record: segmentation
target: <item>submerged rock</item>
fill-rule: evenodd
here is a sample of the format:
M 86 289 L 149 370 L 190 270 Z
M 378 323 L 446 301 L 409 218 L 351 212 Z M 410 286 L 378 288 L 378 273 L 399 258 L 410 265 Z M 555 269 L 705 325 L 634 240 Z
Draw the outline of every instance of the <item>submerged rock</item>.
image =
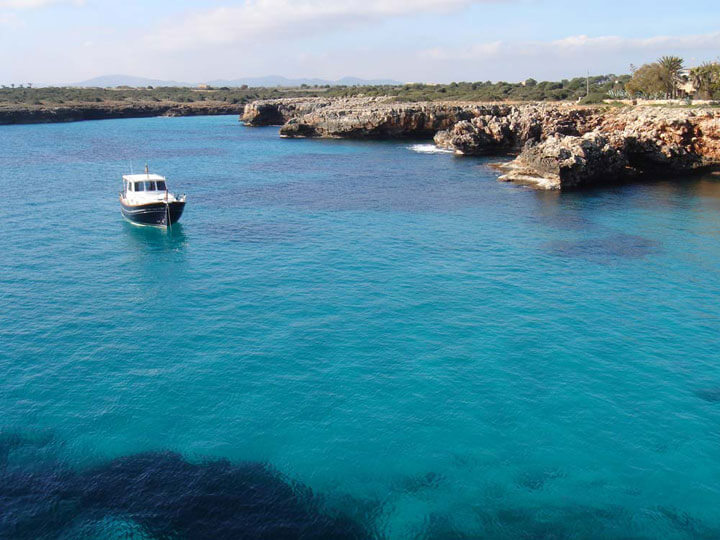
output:
M 373 536 L 364 523 L 344 514 L 326 510 L 320 498 L 307 487 L 287 480 L 267 465 L 253 462 L 236 464 L 223 460 L 192 463 L 172 452 L 151 452 L 121 457 L 86 471 L 73 471 L 59 466 L 37 469 L 0 467 L 0 538 L 28 539 L 49 538 L 133 537 L 147 538 L 238 539 L 303 538 L 312 539 L 341 538 L 367 538 Z

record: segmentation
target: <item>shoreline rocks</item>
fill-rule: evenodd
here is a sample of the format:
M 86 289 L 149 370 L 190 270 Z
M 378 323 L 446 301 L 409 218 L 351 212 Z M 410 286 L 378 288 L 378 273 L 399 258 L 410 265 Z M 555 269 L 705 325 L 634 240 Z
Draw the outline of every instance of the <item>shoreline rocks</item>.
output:
M 496 166 L 504 173 L 498 180 L 531 184 L 544 189 L 571 189 L 599 183 L 617 182 L 629 175 L 627 158 L 624 153 L 611 145 L 606 137 L 596 132 L 589 132 L 582 136 L 554 134 L 541 142 L 528 141 L 519 156 L 512 162 Z
M 183 103 L 168 102 L 152 103 L 106 103 L 74 105 L 70 104 L 52 107 L 42 105 L 37 106 L 0 107 L 0 125 L 72 122 L 78 121 L 91 120 L 164 116 L 228 115 L 239 114 L 243 109 L 243 105 L 209 101 L 207 102 Z
M 430 138 L 437 132 L 450 127 L 458 122 L 473 118 L 482 112 L 485 107 L 472 104 L 426 102 L 398 103 L 386 98 L 340 98 L 336 99 L 312 98 L 305 100 L 298 98 L 259 101 L 247 105 L 241 119 L 246 125 L 253 126 L 277 125 L 279 119 L 285 120 L 279 132 L 281 136 L 291 138 L 305 137 L 371 139 L 410 138 Z
M 503 152 L 519 151 L 528 141 L 540 142 L 552 135 L 557 134 L 572 136 L 579 136 L 592 129 L 595 109 L 564 105 L 531 104 L 527 105 L 500 106 L 492 107 L 487 113 L 476 117 L 469 121 L 457 123 L 447 130 L 438 132 L 433 139 L 439 147 L 453 150 L 457 153 L 468 155 L 491 155 Z
M 464 155 L 517 155 L 516 160 L 497 166 L 503 173 L 501 180 L 531 184 L 543 189 L 570 189 L 629 180 L 646 173 L 658 174 L 691 172 L 720 166 L 720 110 L 645 106 L 616 108 L 543 103 L 527 104 L 485 104 L 461 102 L 435 102 L 397 103 L 388 98 L 294 98 L 259 101 L 246 106 L 242 119 L 247 125 L 254 126 L 284 121 L 279 134 L 287 138 L 306 137 L 370 139 L 406 138 L 432 138 L 437 146 Z

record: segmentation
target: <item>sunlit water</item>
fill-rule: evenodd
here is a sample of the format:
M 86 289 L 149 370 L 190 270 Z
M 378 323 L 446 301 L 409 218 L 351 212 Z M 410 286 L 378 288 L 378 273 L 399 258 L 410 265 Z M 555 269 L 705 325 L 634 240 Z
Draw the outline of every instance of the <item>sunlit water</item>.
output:
M 712 176 L 565 194 L 542 192 L 499 182 L 486 160 L 428 153 L 405 142 L 373 143 L 279 139 L 276 128 L 244 128 L 232 117 L 119 120 L 0 128 L 0 537 L 42 537 L 143 538 L 175 533 L 182 537 L 230 538 L 247 523 L 196 519 L 204 502 L 237 517 L 234 498 L 248 467 L 270 471 L 258 481 L 270 494 L 260 521 L 279 520 L 275 493 L 293 485 L 300 506 L 314 493 L 309 524 L 323 516 L 341 521 L 315 533 L 331 537 L 342 531 L 392 538 L 479 536 L 487 538 L 718 538 L 720 529 L 720 178 Z M 189 200 L 181 224 L 170 231 L 134 227 L 122 220 L 117 199 L 121 175 L 147 162 Z M 115 495 L 128 469 L 161 471 L 154 487 Z M 213 499 L 194 498 L 196 470 L 207 480 Z M 221 457 L 240 470 L 225 474 L 204 463 Z M 98 503 L 97 493 L 78 499 L 90 485 L 113 501 Z M 287 521 L 303 514 L 292 506 Z

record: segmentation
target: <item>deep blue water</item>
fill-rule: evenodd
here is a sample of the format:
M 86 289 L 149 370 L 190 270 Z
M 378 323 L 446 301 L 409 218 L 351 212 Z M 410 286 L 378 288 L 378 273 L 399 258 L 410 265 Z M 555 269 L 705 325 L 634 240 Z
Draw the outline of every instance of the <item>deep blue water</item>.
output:
M 245 128 L 233 117 L 135 119 L 0 128 L 0 538 L 195 538 L 376 536 L 390 538 L 698 538 L 720 538 L 720 177 L 712 176 L 559 194 L 499 183 L 487 160 L 415 152 L 407 142 L 280 140 L 276 128 Z M 132 226 L 121 219 L 117 198 L 123 173 L 140 170 L 147 159 L 152 171 L 168 176 L 171 189 L 189 194 L 186 214 L 171 232 Z

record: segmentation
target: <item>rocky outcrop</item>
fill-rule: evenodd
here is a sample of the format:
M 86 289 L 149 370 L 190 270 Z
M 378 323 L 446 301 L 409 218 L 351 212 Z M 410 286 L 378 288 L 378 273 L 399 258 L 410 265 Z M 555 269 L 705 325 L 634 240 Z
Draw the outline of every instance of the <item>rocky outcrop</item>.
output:
M 426 102 L 410 103 L 397 103 L 385 98 L 348 98 L 332 99 L 314 98 L 306 100 L 289 98 L 285 99 L 257 101 L 246 106 L 242 119 L 245 124 L 253 126 L 274 124 L 285 121 L 279 133 L 285 137 L 307 137 L 372 139 L 397 138 L 430 138 L 439 130 L 447 129 L 460 121 L 471 119 L 486 111 L 487 107 L 475 104 Z
M 720 140 L 718 136 L 720 113 L 707 110 L 698 112 L 688 109 L 681 109 L 647 107 L 625 110 L 615 114 L 604 114 L 597 131 L 608 134 L 615 146 L 623 150 L 632 166 L 644 170 L 665 170 L 684 171 L 696 169 L 720 162 Z
M 613 109 L 592 108 L 561 104 L 395 103 L 386 98 L 314 99 L 309 100 L 291 99 L 257 102 L 246 107 L 243 119 L 251 125 L 285 122 L 279 133 L 286 137 L 369 138 L 427 137 L 434 135 L 437 146 L 467 155 L 497 155 L 520 152 L 516 160 L 500 166 L 504 173 L 501 179 L 529 183 L 547 189 L 566 189 L 627 179 L 648 172 L 688 171 L 720 164 L 720 111 L 644 107 Z
M 286 99 L 263 100 L 258 100 L 245 105 L 241 119 L 246 125 L 255 127 L 277 125 L 282 125 L 295 118 L 330 105 L 333 103 L 333 99 L 323 98 L 284 98 Z
M 160 102 L 156 103 L 109 103 L 66 105 L 54 107 L 44 106 L 10 106 L 0 107 L 0 124 L 17 124 L 40 123 L 69 122 L 87 120 L 164 116 L 224 115 L 237 114 L 242 110 L 243 105 L 207 101 L 192 103 Z
M 557 134 L 529 141 L 515 160 L 497 167 L 505 173 L 500 179 L 534 184 L 545 189 L 569 189 L 591 184 L 600 184 L 630 179 L 645 174 L 656 176 L 692 172 L 696 170 L 720 166 L 720 111 L 646 107 L 609 111 L 595 111 L 582 128 L 593 128 L 581 137 Z
M 593 109 L 564 105 L 537 104 L 533 105 L 496 106 L 469 121 L 459 122 L 447 130 L 438 132 L 433 139 L 439 147 L 453 150 L 457 153 L 469 155 L 490 155 L 518 150 L 529 141 L 539 142 L 555 134 L 578 136 L 592 129 L 596 115 Z
M 616 108 L 579 106 L 571 104 L 487 104 L 440 102 L 396 103 L 387 98 L 295 99 L 258 101 L 245 107 L 243 119 L 249 126 L 284 122 L 279 133 L 286 137 L 361 138 L 433 138 L 438 146 L 465 155 L 488 155 L 519 154 L 515 161 L 498 165 L 505 174 L 500 179 L 532 184 L 547 189 L 568 189 L 629 179 L 645 173 L 659 174 L 685 172 L 720 164 L 720 111 L 679 108 L 641 107 Z
M 627 157 L 622 151 L 610 144 L 606 137 L 596 132 L 589 132 L 582 136 L 554 134 L 540 142 L 529 140 L 518 158 L 507 164 L 498 165 L 499 169 L 506 173 L 498 178 L 503 181 L 512 181 L 529 184 L 545 189 L 570 189 L 600 183 L 622 180 L 629 174 Z

